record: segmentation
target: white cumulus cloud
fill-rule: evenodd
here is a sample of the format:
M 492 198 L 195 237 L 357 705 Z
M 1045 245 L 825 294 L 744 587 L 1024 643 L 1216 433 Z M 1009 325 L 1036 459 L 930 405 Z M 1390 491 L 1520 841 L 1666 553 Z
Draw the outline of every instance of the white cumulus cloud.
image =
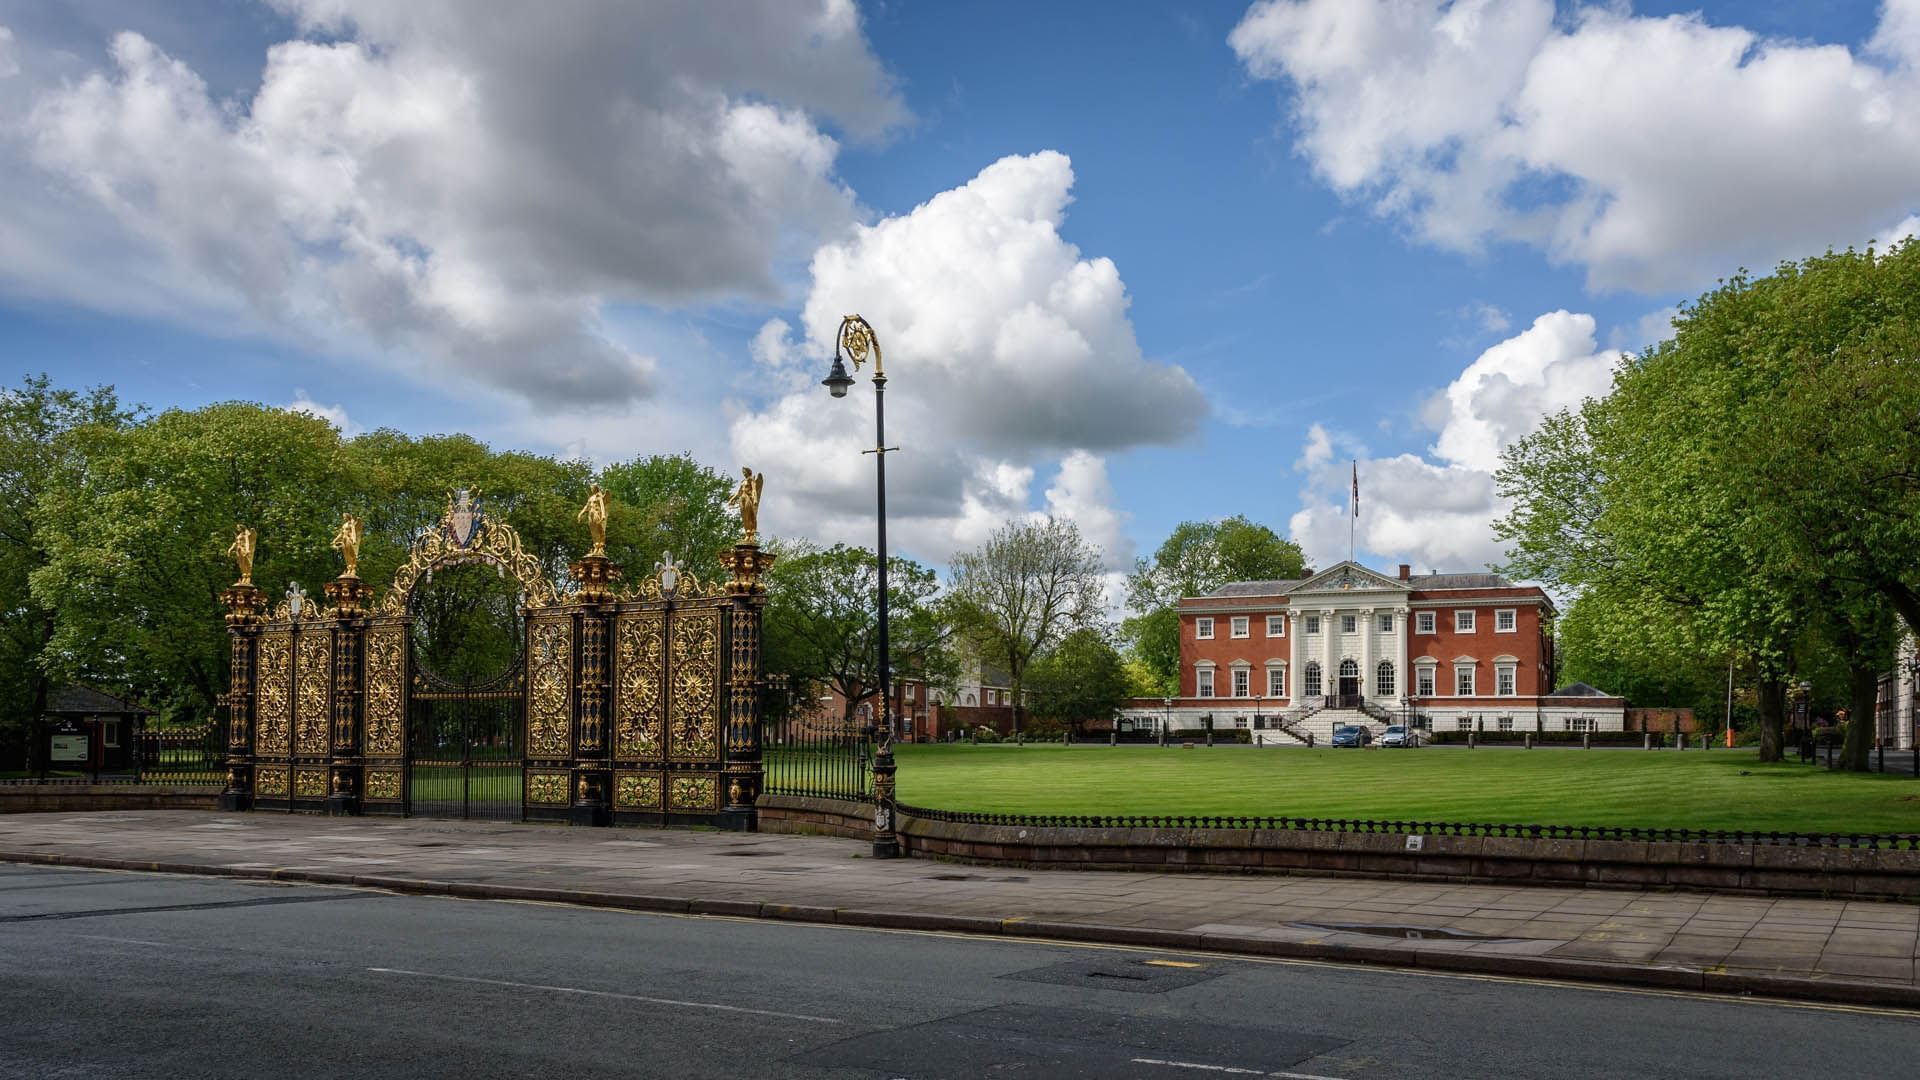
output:
M 1920 0 L 1886 0 L 1874 38 L 1865 49 L 1766 39 L 1742 27 L 1709 25 L 1698 13 L 1640 18 L 1621 5 L 1582 6 L 1556 24 L 1552 0 L 1259 0 L 1228 39 L 1250 75 L 1289 84 L 1299 149 L 1326 182 L 1439 247 L 1470 252 L 1496 240 L 1533 244 L 1558 263 L 1583 266 L 1594 288 L 1691 289 L 1743 265 L 1761 267 L 1833 246 L 1861 245 L 1920 201 Z
M 34 195 L 44 228 L 0 228 L 1 283 L 93 306 L 200 313 L 203 324 L 230 333 L 237 322 L 318 348 L 424 359 L 437 371 L 544 406 L 631 403 L 655 392 L 654 360 L 623 345 L 602 317 L 609 304 L 664 305 L 780 294 L 783 269 L 858 217 L 853 194 L 833 174 L 839 142 L 822 128 L 829 120 L 854 137 L 875 136 L 906 117 L 891 82 L 869 49 L 849 0 L 761 0 L 730 5 L 725 20 L 700 0 L 582 0 L 560 16 L 538 5 L 423 0 L 279 0 L 304 36 L 272 46 L 251 99 L 216 100 L 198 73 L 133 32 L 113 38 L 109 70 L 49 73 L 30 99 L 0 89 L 21 143 L 0 146 L 0 191 Z M 77 245 L 63 226 L 76 220 L 91 223 Z
M 1144 357 L 1127 316 L 1128 298 L 1117 267 L 1106 257 L 1087 258 L 1060 234 L 1074 179 L 1070 161 L 1058 152 L 1044 152 L 996 161 L 966 184 L 820 248 L 811 262 L 812 283 L 796 329 L 771 321 L 755 339 L 754 356 L 792 391 L 733 420 L 731 440 L 735 456 L 768 473 L 766 521 L 771 529 L 870 544 L 873 506 L 872 421 L 868 367 L 847 399 L 834 401 L 821 387 L 842 315 L 859 312 L 871 322 L 885 352 L 887 442 L 902 449 L 888 456 L 890 529 L 920 557 L 942 562 L 1014 517 L 1049 509 L 1074 519 L 1116 567 L 1132 556 L 1111 498 L 1102 454 L 1137 446 L 1171 442 L 1192 433 L 1207 407 L 1185 370 Z M 1052 471 L 1044 508 L 1030 505 L 1036 470 Z
M 1491 533 L 1491 522 L 1507 509 L 1495 492 L 1493 477 L 1502 449 L 1536 430 L 1546 415 L 1608 393 L 1613 371 L 1625 354 L 1597 346 L 1595 321 L 1592 315 L 1557 311 L 1540 315 L 1529 328 L 1485 350 L 1429 404 L 1428 415 L 1438 434 L 1427 458 L 1412 454 L 1373 459 L 1355 446 L 1362 498 L 1360 518 L 1353 523 L 1357 549 L 1404 558 L 1426 568 L 1471 572 L 1501 560 L 1503 554 Z M 1334 436 L 1315 424 L 1295 468 L 1304 474 L 1303 508 L 1290 519 L 1290 531 L 1318 567 L 1347 557 L 1349 460 L 1333 458 Z
M 312 400 L 305 389 L 296 388 L 294 400 L 281 406 L 284 410 L 304 413 L 326 420 L 345 436 L 352 437 L 363 432 L 365 427 L 352 420 L 344 406 L 338 404 L 326 405 Z

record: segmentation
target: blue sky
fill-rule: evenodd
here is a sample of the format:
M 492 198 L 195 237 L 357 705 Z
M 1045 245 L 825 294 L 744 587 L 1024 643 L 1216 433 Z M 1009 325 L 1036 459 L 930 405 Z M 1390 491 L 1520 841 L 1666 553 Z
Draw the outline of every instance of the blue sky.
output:
M 1500 448 L 1549 411 L 1602 391 L 1611 362 L 1660 333 L 1665 312 L 1739 267 L 1900 234 L 1920 211 L 1920 2 L 1704 4 L 1385 3 L 811 4 L 581 4 L 539 21 L 517 5 L 466 9 L 322 3 L 0 3 L 0 193 L 17 211 L 0 231 L 0 349 L 14 378 L 43 369 L 70 383 L 109 382 L 155 408 L 237 398 L 314 405 L 349 429 L 467 430 L 500 445 L 608 459 L 687 448 L 715 466 L 766 469 L 769 530 L 865 543 L 871 535 L 867 401 L 830 402 L 814 383 L 839 310 L 861 310 L 888 344 L 896 542 L 934 564 L 1012 516 L 1051 511 L 1074 517 L 1120 569 L 1181 520 L 1244 514 L 1299 538 L 1318 563 L 1344 556 L 1347 461 L 1361 461 L 1363 559 L 1466 570 L 1496 559 L 1490 470 Z

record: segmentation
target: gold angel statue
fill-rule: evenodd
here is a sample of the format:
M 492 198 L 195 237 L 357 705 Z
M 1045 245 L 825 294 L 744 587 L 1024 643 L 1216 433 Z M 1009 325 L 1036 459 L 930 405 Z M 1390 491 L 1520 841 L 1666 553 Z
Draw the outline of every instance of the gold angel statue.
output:
M 576 521 L 585 519 L 589 527 L 592 540 L 591 557 L 604 557 L 606 552 L 606 524 L 608 515 L 607 496 L 601 486 L 596 483 L 591 486 L 590 494 L 587 501 L 576 516 Z
M 344 577 L 353 578 L 357 577 L 357 559 L 361 543 L 363 530 L 362 522 L 350 513 L 343 513 L 341 523 L 331 542 L 331 547 L 341 551 L 345 564 Z
M 251 575 L 256 545 L 256 531 L 243 525 L 236 524 L 234 538 L 226 553 L 235 559 L 239 570 L 239 578 L 236 585 L 252 586 Z
M 742 467 L 743 480 L 728 501 L 728 505 L 738 507 L 743 529 L 743 543 L 752 544 L 757 543 L 757 510 L 761 497 L 764 475 L 754 473 L 750 467 Z

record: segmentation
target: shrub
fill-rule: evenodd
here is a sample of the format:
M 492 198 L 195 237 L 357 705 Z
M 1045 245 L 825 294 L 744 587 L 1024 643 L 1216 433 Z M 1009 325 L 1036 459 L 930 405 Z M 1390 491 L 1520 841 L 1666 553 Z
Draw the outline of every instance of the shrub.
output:
M 1001 741 L 1001 735 L 993 728 L 986 725 L 980 725 L 974 731 L 973 738 L 976 743 L 994 744 Z

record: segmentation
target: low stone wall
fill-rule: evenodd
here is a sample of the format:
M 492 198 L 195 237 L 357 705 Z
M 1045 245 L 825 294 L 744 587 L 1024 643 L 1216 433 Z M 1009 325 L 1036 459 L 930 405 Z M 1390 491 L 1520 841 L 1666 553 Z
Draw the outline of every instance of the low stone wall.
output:
M 213 785 L 58 784 L 9 785 L 0 785 L 0 813 L 174 809 L 217 810 L 220 787 Z
M 1827 846 L 1656 842 L 1423 835 L 1414 851 L 1406 834 L 1264 829 L 1084 828 L 981 825 L 919 819 L 902 813 L 898 827 L 903 848 L 914 855 L 993 865 L 1121 870 L 1278 873 L 1664 889 L 1839 897 L 1920 899 L 1920 851 Z M 761 801 L 761 829 L 774 832 L 810 832 L 864 839 L 871 836 L 870 805 L 832 800 L 767 797 Z

